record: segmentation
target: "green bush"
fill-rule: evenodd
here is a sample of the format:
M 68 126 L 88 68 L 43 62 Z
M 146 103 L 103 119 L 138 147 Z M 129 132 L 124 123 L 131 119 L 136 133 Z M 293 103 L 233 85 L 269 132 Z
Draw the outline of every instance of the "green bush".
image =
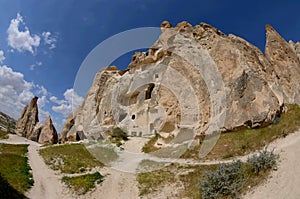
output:
M 248 158 L 247 162 L 251 165 L 252 169 L 252 171 L 256 174 L 257 174 L 262 170 L 272 169 L 276 167 L 276 159 L 279 157 L 275 154 L 274 154 L 273 150 L 269 152 L 266 148 L 265 149 L 260 151 L 258 155 L 255 154 Z
M 201 190 L 202 194 L 202 198 L 206 199 L 207 198 L 212 199 L 217 198 L 221 198 L 225 196 L 227 197 L 229 196 L 235 198 L 237 198 L 239 190 L 241 189 L 246 179 L 245 179 L 243 163 L 240 161 L 234 161 L 233 163 L 227 164 L 221 164 L 218 166 L 216 171 L 206 171 L 204 174 L 203 180 L 198 187 Z
M 112 131 L 112 137 L 120 138 L 125 141 L 129 140 L 128 139 L 127 133 L 120 128 L 118 126 L 116 129 L 115 127 Z

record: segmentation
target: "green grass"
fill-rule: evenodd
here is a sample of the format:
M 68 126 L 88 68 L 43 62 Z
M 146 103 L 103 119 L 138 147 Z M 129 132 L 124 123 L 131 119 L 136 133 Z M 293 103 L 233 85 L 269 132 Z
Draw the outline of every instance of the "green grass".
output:
M 104 176 L 103 176 L 98 172 L 96 172 L 92 174 L 87 174 L 79 176 L 74 177 L 70 177 L 64 176 L 62 179 L 62 181 L 70 187 L 76 194 L 81 195 L 86 193 L 90 191 L 95 188 L 95 184 L 99 184 L 104 181 Z
M 40 154 L 44 159 L 47 165 L 48 165 L 54 170 L 59 170 L 63 173 L 82 173 L 94 167 L 99 166 L 103 166 L 103 163 L 100 162 L 88 152 L 84 145 L 80 144 L 63 144 L 65 145 L 51 146 L 47 147 L 40 150 L 39 152 Z
M 138 174 L 137 179 L 140 196 L 143 196 L 155 192 L 159 192 L 162 186 L 168 186 L 173 184 L 178 184 L 178 181 L 183 187 L 182 192 L 179 193 L 178 198 L 193 198 L 197 199 L 201 198 L 201 191 L 197 187 L 199 183 L 203 177 L 203 173 L 208 170 L 214 170 L 216 167 L 216 165 L 200 166 L 192 166 L 186 165 L 172 164 L 155 171 L 142 173 Z
M 142 152 L 147 153 L 153 152 L 158 150 L 160 148 L 155 147 L 154 145 L 158 139 L 159 138 L 158 135 L 153 136 L 144 146 L 143 145 Z
M 202 199 L 202 193 L 198 187 L 200 183 L 203 180 L 205 171 L 216 171 L 218 165 L 205 165 L 201 166 L 193 165 L 185 165 L 173 164 L 163 168 L 152 172 L 142 173 L 138 174 L 137 179 L 140 196 L 147 196 L 147 195 L 155 192 L 159 193 L 161 190 L 160 188 L 165 185 L 166 186 L 179 184 L 183 186 L 181 190 L 178 194 L 178 198 Z M 250 164 L 246 163 L 243 163 L 244 173 L 246 180 L 240 190 L 240 195 L 249 191 L 248 185 L 252 188 L 260 184 L 266 180 L 270 173 L 270 170 L 263 170 L 257 174 L 254 173 Z
M 8 133 L 2 130 L 0 130 L 0 139 L 8 139 Z
M 31 168 L 28 164 L 28 158 L 26 157 L 28 145 L 18 145 L 0 144 L 0 163 L 1 161 L 0 168 L 0 196 L 7 195 L 11 195 L 12 199 L 15 195 L 20 197 L 24 193 L 33 185 L 34 181 L 30 172 Z
M 245 129 L 234 132 L 222 133 L 217 143 L 212 150 L 205 159 L 225 159 L 237 156 L 242 156 L 261 149 L 268 144 L 274 140 L 278 138 L 284 137 L 290 133 L 294 132 L 300 128 L 300 107 L 297 105 L 287 105 L 288 109 L 287 113 L 282 113 L 279 122 L 263 128 L 255 129 Z M 192 149 L 187 151 L 181 158 L 190 158 L 199 159 L 198 155 L 201 145 L 199 145 Z

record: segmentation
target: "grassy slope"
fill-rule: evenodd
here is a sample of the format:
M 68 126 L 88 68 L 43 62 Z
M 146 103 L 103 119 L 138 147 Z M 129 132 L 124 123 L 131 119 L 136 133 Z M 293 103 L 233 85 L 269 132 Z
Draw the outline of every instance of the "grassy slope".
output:
M 7 139 L 8 137 L 7 133 L 8 135 L 8 133 L 2 130 L 0 130 L 0 139 Z
M 80 144 L 64 144 L 66 145 L 51 146 L 40 150 L 40 154 L 44 159 L 46 163 L 47 164 L 54 170 L 59 170 L 63 173 L 80 173 L 85 172 L 85 171 L 97 166 L 103 166 L 102 162 L 97 161 L 96 158 L 91 155 L 85 147 L 84 145 Z
M 27 149 L 28 145 L 18 145 L 0 144 L 0 163 L 1 161 L 0 168 L 0 195 L 5 196 L 3 195 L 10 196 L 9 198 L 23 198 L 22 194 L 26 192 L 33 184 L 34 182 L 32 178 L 32 174 L 29 172 L 30 168 L 28 164 L 28 158 L 26 157 Z
M 75 191 L 78 195 L 84 194 L 90 191 L 95 188 L 95 183 L 99 184 L 104 181 L 104 176 L 103 176 L 98 172 L 96 172 L 92 174 L 87 174 L 79 176 L 74 177 L 70 177 L 64 176 L 61 180 L 65 183 Z
M 83 173 L 95 167 L 103 166 L 103 163 L 99 162 L 85 147 L 83 144 L 63 144 L 65 145 L 51 146 L 40 150 L 40 154 L 44 159 L 46 163 L 54 170 L 59 170 L 63 173 Z M 79 176 L 73 177 L 63 176 L 62 181 L 70 187 L 75 193 L 80 195 L 85 194 L 95 188 L 95 183 L 101 183 L 105 178 L 98 172 L 90 174 L 84 174 Z
M 279 122 L 264 128 L 256 129 L 244 129 L 236 132 L 232 132 L 221 134 L 220 139 L 210 154 L 205 158 L 210 159 L 223 159 L 248 154 L 256 150 L 261 149 L 269 143 L 278 138 L 284 137 L 290 133 L 294 132 L 300 128 L 300 107 L 297 105 L 287 105 L 288 109 L 288 112 L 282 114 Z M 184 191 L 180 193 L 180 197 L 194 198 L 201 199 L 201 191 L 197 187 L 202 178 L 205 171 L 210 170 L 215 170 L 217 165 L 205 166 L 185 166 L 173 165 L 153 172 L 139 174 L 137 178 L 139 185 L 140 194 L 145 195 L 160 190 L 160 186 L 172 184 L 176 181 L 180 182 L 184 187 Z M 254 174 L 250 169 L 248 164 L 245 164 L 245 176 L 248 178 L 241 190 L 242 194 L 247 191 L 248 187 L 252 187 L 264 181 L 268 176 L 271 170 L 264 170 L 257 174 Z M 183 158 L 190 158 L 199 159 L 198 155 L 201 144 L 193 149 L 188 151 L 184 154 Z M 151 145 L 146 147 L 151 150 Z
M 288 111 L 282 114 L 280 119 L 278 123 L 271 125 L 267 127 L 256 129 L 245 129 L 235 132 L 222 133 L 217 143 L 213 149 L 208 155 L 205 159 L 224 159 L 248 154 L 254 151 L 261 149 L 268 144 L 274 140 L 278 138 L 284 137 L 288 134 L 294 132 L 300 128 L 300 107 L 297 105 L 287 105 Z M 198 153 L 201 146 L 200 144 L 193 149 L 186 152 L 183 156 L 183 158 L 192 158 L 199 159 Z

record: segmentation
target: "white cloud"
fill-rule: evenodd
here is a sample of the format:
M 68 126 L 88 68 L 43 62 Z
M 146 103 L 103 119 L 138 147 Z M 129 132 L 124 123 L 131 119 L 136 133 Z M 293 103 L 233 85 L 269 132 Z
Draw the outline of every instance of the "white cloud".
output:
M 46 96 L 48 91 L 42 86 L 31 83 L 26 81 L 23 74 L 19 72 L 13 71 L 13 69 L 9 67 L 4 65 L 5 66 L 0 66 L 0 111 L 4 112 L 12 117 L 16 118 L 16 119 L 20 117 L 21 112 L 26 105 L 28 105 L 31 100 L 34 96 L 33 90 L 38 95 L 43 95 L 38 101 L 40 121 L 44 121 L 48 116 L 49 112 L 43 110 L 43 109 L 48 101 Z
M 47 111 L 45 111 L 41 108 L 40 107 L 38 103 L 39 109 L 39 120 L 43 125 L 49 116 L 51 114 Z
M 39 61 L 40 62 L 36 62 L 35 64 L 30 65 L 30 68 L 28 69 L 32 70 L 30 71 L 35 70 L 36 66 L 41 66 L 43 63 Z
M 38 85 L 34 85 L 37 89 L 36 93 L 38 94 L 45 95 L 45 97 L 48 93 L 47 89 L 43 86 Z
M 53 96 L 52 96 L 50 97 L 50 101 L 51 101 L 55 103 L 60 105 L 66 102 L 64 101 L 66 100 L 58 100 L 57 97 Z
M 64 94 L 64 98 L 63 100 L 59 100 L 54 96 L 50 97 L 50 100 L 55 103 L 59 105 L 57 106 L 53 106 L 52 109 L 54 111 L 62 114 L 65 116 L 69 115 L 72 111 L 73 110 L 79 106 L 80 106 L 84 99 L 80 96 L 72 89 L 67 89 Z
M 39 98 L 37 103 L 39 108 L 43 108 L 46 104 L 47 103 L 48 103 L 47 97 L 45 96 L 41 96 L 43 97 Z
M 14 71 L 10 68 L 6 66 L 0 66 L 0 110 L 4 112 L 9 113 L 12 117 L 17 118 L 20 116 L 20 112 L 24 107 L 25 105 L 29 103 L 32 97 L 34 96 L 32 92 L 30 91 L 33 85 L 33 84 L 28 82 L 24 80 L 24 77 L 22 73 L 16 72 Z
M 38 47 L 40 44 L 40 37 L 37 35 L 31 35 L 30 32 L 29 28 L 26 26 L 22 16 L 18 13 L 16 18 L 11 20 L 9 27 L 7 30 L 8 38 L 8 45 L 14 49 L 18 50 L 19 52 L 28 51 L 34 54 L 34 49 Z M 24 31 L 20 31 L 19 28 L 20 24 L 24 25 Z
M 49 45 L 49 49 L 53 49 L 56 48 L 56 44 L 57 40 L 55 37 L 51 36 L 51 32 L 43 32 L 42 34 L 44 41 L 45 44 Z
M 5 59 L 4 53 L 1 49 L 0 51 L 0 63 L 2 63 Z

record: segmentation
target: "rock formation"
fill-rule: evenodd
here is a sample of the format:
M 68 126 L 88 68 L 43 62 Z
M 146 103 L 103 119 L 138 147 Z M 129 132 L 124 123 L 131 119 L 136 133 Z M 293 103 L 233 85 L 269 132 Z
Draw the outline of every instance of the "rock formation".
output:
M 139 52 L 135 53 L 126 71 L 120 71 L 115 67 L 110 67 L 101 70 L 97 73 L 82 105 L 71 114 L 65 122 L 61 138 L 64 141 L 71 141 L 80 139 L 79 132 L 90 139 L 100 139 L 106 136 L 105 132 L 117 126 L 123 128 L 130 136 L 146 136 L 158 133 L 165 138 L 175 137 L 188 129 L 196 129 L 198 135 L 205 134 L 213 130 L 230 131 L 245 128 L 251 128 L 270 125 L 281 112 L 284 103 L 300 103 L 299 91 L 300 75 L 300 43 L 287 43 L 270 25 L 266 26 L 267 37 L 265 55 L 256 47 L 240 37 L 231 34 L 227 35 L 210 25 L 203 23 L 193 26 L 187 22 L 181 22 L 175 27 L 165 20 L 161 26 L 162 32 L 159 38 L 147 52 Z
M 54 144 L 58 142 L 58 137 L 57 132 L 53 124 L 50 116 L 49 116 L 45 123 L 45 124 L 41 130 L 41 133 L 40 131 L 38 142 L 41 143 Z
M 23 137 L 30 138 L 33 140 L 37 140 L 37 137 L 33 137 L 32 135 L 35 127 L 38 122 L 39 122 L 38 115 L 38 107 L 37 105 L 38 97 L 34 97 L 31 101 L 30 104 L 23 109 L 21 116 L 18 120 L 16 126 L 16 134 Z
M 20 136 L 26 137 L 26 138 L 43 144 L 46 143 L 50 144 L 54 144 L 58 142 L 58 136 L 55 128 L 52 123 L 50 116 L 49 117 L 46 122 L 44 126 L 39 122 L 38 115 L 38 107 L 37 105 L 38 97 L 34 97 L 31 101 L 30 104 L 23 109 L 21 116 L 18 120 L 16 126 L 16 133 Z

